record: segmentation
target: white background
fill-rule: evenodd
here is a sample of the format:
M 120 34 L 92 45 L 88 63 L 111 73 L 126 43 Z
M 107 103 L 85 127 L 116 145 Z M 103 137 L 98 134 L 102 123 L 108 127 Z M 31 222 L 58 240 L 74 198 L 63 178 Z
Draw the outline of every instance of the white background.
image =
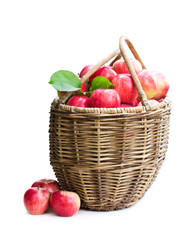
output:
M 1 83 L 0 92 L 1 114 L 0 118 L 1 154 L 0 180 L 1 186 L 0 204 L 1 208 L 1 228 L 0 235 L 1 239 L 69 239 L 147 239 L 190 239 L 189 226 L 190 204 L 189 191 L 189 170 L 190 166 L 189 145 L 189 116 L 190 66 L 189 55 L 190 51 L 189 16 L 189 1 L 162 0 L 156 1 L 114 1 L 98 0 L 94 1 L 36 0 L 29 1 L 25 0 L 6 0 L 0 2 L 0 22 L 1 26 L 0 49 L 0 73 Z M 87 64 L 94 64 L 118 47 L 118 40 L 121 35 L 125 35 L 131 40 L 138 51 L 147 68 L 161 71 L 166 74 L 171 86 L 169 94 L 173 102 L 169 147 L 166 160 L 156 180 L 144 197 L 135 205 L 127 209 L 109 212 L 96 212 L 80 210 L 77 214 L 70 218 L 59 217 L 51 212 L 38 216 L 33 216 L 27 213 L 23 204 L 23 195 L 35 180 L 42 178 L 55 178 L 53 171 L 49 163 L 49 137 L 48 133 L 50 104 L 57 93 L 48 83 L 50 77 L 55 71 L 67 69 L 77 73 Z

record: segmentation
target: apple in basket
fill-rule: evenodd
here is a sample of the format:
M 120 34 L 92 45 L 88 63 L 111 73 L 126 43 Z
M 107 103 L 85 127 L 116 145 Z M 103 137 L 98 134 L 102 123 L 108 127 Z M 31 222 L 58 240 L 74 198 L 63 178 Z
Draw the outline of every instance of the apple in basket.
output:
M 48 208 L 49 207 L 49 203 L 50 193 L 45 189 L 38 187 L 32 187 L 25 192 L 24 197 L 24 203 L 25 207 L 30 214 L 37 215 L 44 213 Z
M 95 66 L 91 64 L 89 64 L 85 66 L 81 71 L 79 75 L 80 79 L 81 78 Z
M 155 105 L 160 103 L 158 101 L 154 99 L 150 99 L 149 101 L 148 99 L 148 104 L 151 105 Z M 138 106 L 142 106 L 142 103 L 140 102 L 136 105 Z
M 90 101 L 90 100 L 87 96 L 83 96 L 77 95 L 75 96 L 73 96 L 68 100 L 67 105 L 71 106 L 80 107 L 89 107 Z
M 89 77 L 90 84 L 94 78 L 98 76 L 101 76 L 106 78 L 112 83 L 113 78 L 116 76 L 116 72 L 114 70 L 113 71 L 111 66 L 110 66 L 104 66 L 100 68 L 96 71 L 96 72 Z
M 130 75 L 128 74 L 117 74 L 115 78 L 113 79 L 114 89 L 118 92 L 122 103 L 130 104 L 134 102 L 138 96 L 138 93 L 136 88 Z
M 157 85 L 157 89 L 156 93 L 153 98 L 154 99 L 159 100 L 165 97 L 168 92 L 169 88 L 169 83 L 166 78 L 164 74 L 160 72 L 152 71 L 151 73 L 153 74 L 156 80 Z
M 123 108 L 129 108 L 134 107 L 132 105 L 128 104 L 121 104 L 120 107 Z
M 51 194 L 56 191 L 59 190 L 60 190 L 60 188 L 58 182 L 56 180 L 44 178 L 34 182 L 31 187 L 39 187 L 47 190 Z
M 147 97 L 147 99 L 151 99 L 152 98 L 156 95 L 157 89 L 157 84 L 156 79 L 153 73 L 150 71 L 146 69 L 145 69 L 141 70 L 141 71 L 137 73 L 137 76 L 145 93 Z
M 80 203 L 81 205 L 80 199 L 77 193 L 66 191 L 60 190 L 58 191 L 53 193 L 50 198 L 50 205 L 52 209 L 57 215 L 66 217 L 73 216 L 80 208 Z
M 115 89 L 97 89 L 93 91 L 90 97 L 90 107 L 105 108 L 115 108 L 120 107 L 121 102 L 119 94 Z
M 120 59 L 116 61 L 113 65 L 112 69 L 118 74 L 125 73 L 129 74 L 130 73 L 124 60 L 122 59 Z M 132 65 L 133 66 L 136 73 L 137 73 L 142 70 L 142 66 L 140 62 L 136 59 L 134 58 L 130 58 L 130 61 Z

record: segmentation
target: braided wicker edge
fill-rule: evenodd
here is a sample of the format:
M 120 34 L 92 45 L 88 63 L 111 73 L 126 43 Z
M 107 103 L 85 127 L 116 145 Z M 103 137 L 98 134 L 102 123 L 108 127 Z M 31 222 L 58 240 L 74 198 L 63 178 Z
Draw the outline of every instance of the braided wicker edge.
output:
M 146 112 L 146 110 L 144 106 L 133 107 L 125 108 L 87 108 L 77 107 L 65 105 L 62 101 L 62 99 L 59 99 L 57 96 L 52 103 L 52 109 L 56 109 L 64 112 L 81 113 L 104 114 L 118 114 L 127 113 L 131 114 Z M 157 111 L 164 108 L 171 107 L 171 101 L 168 96 L 162 102 L 151 106 L 151 111 L 147 112 L 150 113 L 153 111 Z

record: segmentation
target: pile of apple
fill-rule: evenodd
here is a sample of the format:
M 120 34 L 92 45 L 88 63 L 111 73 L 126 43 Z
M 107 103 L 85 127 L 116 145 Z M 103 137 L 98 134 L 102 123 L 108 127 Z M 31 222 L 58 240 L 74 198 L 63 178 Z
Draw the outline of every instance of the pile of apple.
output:
M 121 58 L 114 63 L 113 66 L 107 66 L 105 65 L 98 69 L 94 74 L 90 76 L 88 80 L 82 84 L 80 83 L 80 79 L 89 71 L 93 68 L 93 65 L 86 65 L 82 70 L 77 76 L 70 72 L 61 70 L 53 74 L 49 83 L 53 85 L 56 89 L 60 98 L 68 91 L 75 91 L 75 94 L 68 100 L 67 105 L 78 107 L 86 107 L 109 108 L 130 107 L 141 106 L 141 103 L 138 97 L 138 93 L 131 76 L 129 71 L 123 58 Z M 169 89 L 169 84 L 165 76 L 161 72 L 151 71 L 147 69 L 142 69 L 142 65 L 138 60 L 134 58 L 130 58 L 131 63 L 136 73 L 150 105 L 158 104 L 160 102 L 164 99 Z
M 25 207 L 30 214 L 37 215 L 44 213 L 50 206 L 52 209 L 57 215 L 67 217 L 72 216 L 79 210 L 80 206 L 80 199 L 77 193 L 73 192 L 66 191 L 60 190 L 60 187 L 57 181 L 50 179 L 42 179 L 33 183 L 29 189 L 25 192 L 24 197 L 24 203 Z

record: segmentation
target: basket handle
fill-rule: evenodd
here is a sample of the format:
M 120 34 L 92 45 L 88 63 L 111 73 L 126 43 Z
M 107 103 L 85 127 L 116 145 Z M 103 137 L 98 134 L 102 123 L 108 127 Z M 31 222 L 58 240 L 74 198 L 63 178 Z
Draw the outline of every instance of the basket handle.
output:
M 127 53 L 127 45 L 131 51 L 136 59 L 140 61 L 141 64 L 144 69 L 146 68 L 139 56 L 137 52 L 131 42 L 125 36 L 121 36 L 123 37 L 120 37 L 119 44 L 121 52 L 122 55 L 128 68 L 134 83 L 138 92 L 138 94 L 142 103 L 146 110 L 147 111 L 151 110 L 151 106 L 148 103 L 147 97 L 142 87 L 135 71 L 134 68 L 131 63 Z
M 120 53 L 120 49 L 117 49 L 100 61 L 95 65 L 94 66 L 94 67 L 81 78 L 81 83 L 83 83 L 94 73 L 101 67 L 110 60 L 117 55 L 121 54 Z

